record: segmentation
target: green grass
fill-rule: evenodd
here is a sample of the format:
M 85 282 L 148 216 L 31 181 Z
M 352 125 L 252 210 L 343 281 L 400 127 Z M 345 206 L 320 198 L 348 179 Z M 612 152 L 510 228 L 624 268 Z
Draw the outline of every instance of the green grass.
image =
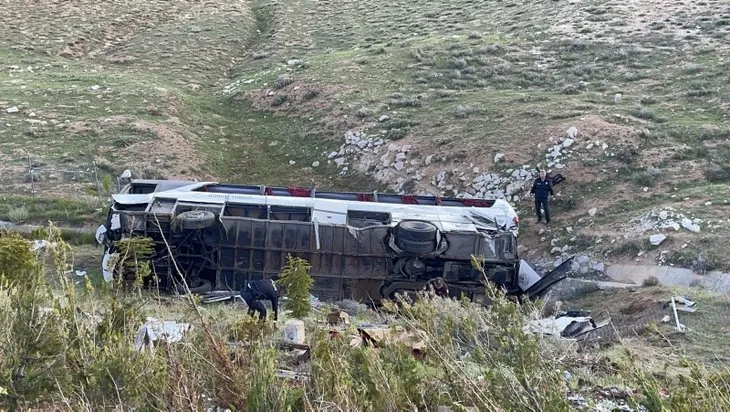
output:
M 26 218 L 21 222 L 15 223 L 46 223 L 50 220 L 57 223 L 79 225 L 91 220 L 98 219 L 101 212 L 98 200 L 92 199 L 85 201 L 66 199 L 57 197 L 51 198 L 47 198 L 39 196 L 2 195 L 0 198 L 0 220 L 8 221 L 13 214 L 14 210 L 23 208 L 27 210 Z

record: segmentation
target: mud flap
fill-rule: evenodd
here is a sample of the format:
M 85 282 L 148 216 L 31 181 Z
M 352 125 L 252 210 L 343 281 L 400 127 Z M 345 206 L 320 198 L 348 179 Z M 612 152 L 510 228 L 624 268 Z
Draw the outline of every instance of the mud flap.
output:
M 535 283 L 525 291 L 525 294 L 531 298 L 539 297 L 544 292 L 552 285 L 566 278 L 571 268 L 571 264 L 575 256 L 571 256 L 550 272 Z

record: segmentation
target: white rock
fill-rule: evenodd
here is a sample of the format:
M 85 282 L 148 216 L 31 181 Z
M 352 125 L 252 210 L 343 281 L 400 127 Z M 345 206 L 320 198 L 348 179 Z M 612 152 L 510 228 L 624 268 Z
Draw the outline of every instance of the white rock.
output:
M 7 113 L 16 113 L 20 110 L 15 106 L 14 106 L 7 109 Z
M 384 140 L 382 139 L 378 139 L 373 142 L 374 146 L 378 147 L 379 146 L 383 145 L 384 144 Z
M 330 153 L 329 152 L 328 159 L 332 159 L 335 158 L 338 154 L 338 152 L 336 151 L 334 151 Z
M 591 267 L 592 270 L 599 272 L 604 272 L 605 270 L 605 266 L 603 262 L 598 262 Z
M 289 160 L 289 164 L 292 165 L 296 164 L 296 161 L 292 160 Z
M 92 87 L 91 85 L 91 90 L 96 91 L 100 89 L 100 86 L 98 85 L 93 85 Z
M 504 154 L 500 153 L 496 153 L 494 157 L 494 163 L 498 163 L 504 156 Z
M 700 227 L 698 224 L 694 223 L 689 219 L 688 218 L 684 218 L 681 223 L 682 227 L 691 232 L 696 233 L 700 232 Z
M 663 220 L 666 220 L 668 217 L 668 212 L 663 210 L 659 212 L 659 218 Z
M 400 147 L 399 151 L 404 153 L 410 151 L 412 149 L 412 145 L 405 145 L 401 147 Z
M 319 161 L 315 161 L 312 163 L 312 167 L 316 167 L 320 166 L 320 162 Z
M 595 208 L 591 208 L 588 213 L 591 217 L 595 216 L 597 212 L 597 208 L 593 207 Z
M 291 59 L 287 61 L 287 64 L 290 66 L 298 65 L 301 64 L 302 61 L 299 59 Z
M 400 152 L 402 153 L 397 153 L 395 157 L 396 162 L 399 162 L 405 160 L 407 156 L 405 155 L 407 154 Z
M 574 125 L 567 130 L 567 134 L 570 140 L 571 139 L 575 139 L 578 133 L 578 130 Z
M 342 158 L 337 158 L 334 160 L 337 166 L 340 167 L 346 162 L 346 159 L 341 157 Z
M 427 155 L 424 161 L 425 165 L 429 165 L 432 161 L 433 157 L 433 155 Z
M 398 161 L 394 164 L 394 168 L 398 171 L 402 170 L 405 167 L 402 161 Z
M 290 343 L 303 344 L 305 340 L 305 329 L 304 322 L 300 320 L 295 319 L 287 320 L 284 326 L 284 341 Z
M 572 138 L 569 138 L 565 140 L 562 145 L 566 148 L 572 146 L 572 145 L 574 141 Z
M 589 150 L 593 148 L 594 146 L 594 144 L 593 143 L 589 143 L 586 147 L 586 150 Z
M 542 228 L 538 230 L 538 235 L 543 235 L 545 233 L 545 229 L 543 228 Z
M 616 93 L 614 97 L 614 103 L 617 104 L 621 103 L 622 101 L 622 94 L 620 93 Z
M 651 245 L 656 246 L 660 245 L 666 238 L 666 236 L 662 234 L 654 234 L 656 235 L 651 235 L 649 240 L 650 240 Z

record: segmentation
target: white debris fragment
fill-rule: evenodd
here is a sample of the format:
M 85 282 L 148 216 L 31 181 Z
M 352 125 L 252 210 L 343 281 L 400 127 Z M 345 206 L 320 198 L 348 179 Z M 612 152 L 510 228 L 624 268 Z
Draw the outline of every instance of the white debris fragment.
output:
M 7 109 L 7 113 L 12 114 L 12 113 L 16 113 L 20 110 L 15 106 L 14 106 Z
M 683 218 L 681 222 L 681 226 L 687 230 L 691 232 L 696 233 L 700 232 L 700 225 L 687 218 Z
M 595 216 L 597 212 L 597 208 L 594 207 L 592 208 L 588 211 L 588 213 L 591 217 Z
M 182 340 L 183 334 L 192 329 L 192 325 L 185 323 L 180 323 L 173 321 L 161 321 L 155 318 L 149 317 L 146 321 L 140 328 L 134 343 L 136 351 L 140 351 L 146 348 L 152 348 L 155 342 L 160 341 L 164 341 L 168 343 L 174 343 Z
M 660 245 L 666 238 L 666 236 L 662 234 L 654 234 L 656 235 L 651 235 L 649 240 L 650 240 L 651 245 L 656 246 Z

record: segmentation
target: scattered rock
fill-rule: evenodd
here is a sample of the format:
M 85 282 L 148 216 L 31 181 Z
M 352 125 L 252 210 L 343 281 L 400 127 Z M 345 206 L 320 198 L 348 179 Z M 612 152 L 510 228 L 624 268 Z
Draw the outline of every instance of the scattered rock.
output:
M 498 163 L 500 160 L 504 158 L 504 154 L 500 153 L 496 153 L 494 157 L 494 163 Z
M 571 146 L 574 142 L 574 140 L 570 138 L 567 138 L 563 143 L 563 147 L 567 148 Z
M 597 208 L 594 207 L 592 208 L 588 211 L 588 213 L 591 217 L 595 216 L 597 212 Z
M 431 164 L 433 157 L 433 155 L 427 155 L 424 161 L 425 165 L 427 165 Z
M 346 160 L 346 159 L 341 157 L 339 158 L 334 159 L 335 164 L 339 167 L 345 164 Z
M 287 65 L 292 66 L 300 65 L 302 62 L 302 60 L 298 59 L 291 59 L 287 61 Z
M 569 139 L 575 139 L 578 133 L 578 129 L 574 126 L 573 126 L 568 129 L 567 134 Z
M 14 106 L 7 109 L 7 113 L 13 114 L 11 113 L 16 113 L 20 110 L 15 106 Z
M 378 120 L 379 122 L 383 122 L 388 120 L 390 119 L 389 116 L 385 115 L 382 115 Z
M 666 236 L 662 234 L 654 234 L 656 235 L 651 235 L 649 240 L 650 240 L 651 245 L 656 246 L 660 245 L 666 238 Z
M 316 167 L 320 166 L 320 162 L 319 161 L 315 161 L 312 163 L 312 167 Z
M 691 232 L 696 233 L 700 232 L 700 227 L 698 224 L 687 218 L 683 218 L 681 222 L 681 226 L 687 230 Z
M 622 101 L 622 94 L 618 93 L 614 95 L 614 103 L 616 104 L 620 104 Z
M 292 160 L 289 160 L 289 165 L 293 165 L 296 164 L 296 161 Z

